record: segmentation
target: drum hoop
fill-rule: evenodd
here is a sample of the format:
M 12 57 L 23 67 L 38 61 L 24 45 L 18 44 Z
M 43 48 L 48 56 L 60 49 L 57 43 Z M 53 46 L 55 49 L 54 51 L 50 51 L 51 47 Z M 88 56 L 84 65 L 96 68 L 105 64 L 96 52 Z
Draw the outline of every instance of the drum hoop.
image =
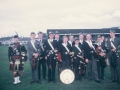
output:
M 66 69 L 62 71 L 60 75 L 60 79 L 62 83 L 66 84 L 70 84 L 74 81 L 75 77 L 75 76 L 72 70 L 68 69 Z

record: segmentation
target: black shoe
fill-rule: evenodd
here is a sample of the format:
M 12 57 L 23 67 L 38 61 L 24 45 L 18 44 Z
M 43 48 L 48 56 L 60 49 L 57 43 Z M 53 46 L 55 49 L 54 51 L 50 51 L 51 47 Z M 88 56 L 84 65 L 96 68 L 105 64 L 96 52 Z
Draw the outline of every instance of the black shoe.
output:
M 103 83 L 99 81 L 101 80 L 95 80 L 95 82 L 99 83 Z
M 113 80 L 109 81 L 109 83 L 113 83 L 117 81 L 116 80 Z
M 47 83 L 50 83 L 50 81 L 49 79 Z
M 40 81 L 36 81 L 36 83 L 41 84 L 41 82 Z
M 103 80 L 105 80 L 105 78 L 103 77 L 100 78 Z
M 45 77 L 42 79 L 47 80 L 47 78 Z
M 30 84 L 36 83 L 35 82 L 35 81 L 31 81 Z

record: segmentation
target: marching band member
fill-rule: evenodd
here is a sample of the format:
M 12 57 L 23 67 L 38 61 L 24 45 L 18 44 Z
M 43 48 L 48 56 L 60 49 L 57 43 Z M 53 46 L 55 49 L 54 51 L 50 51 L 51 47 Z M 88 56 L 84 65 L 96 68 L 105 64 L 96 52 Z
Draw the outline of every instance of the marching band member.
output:
M 85 60 L 87 64 L 88 76 L 88 77 L 91 82 L 92 78 L 92 71 L 94 74 L 95 80 L 97 83 L 101 83 L 98 76 L 97 67 L 96 58 L 95 60 L 96 56 L 95 49 L 92 43 L 91 39 L 91 35 L 89 33 L 87 34 L 86 35 L 86 41 L 83 43 L 84 53 Z
M 39 46 L 40 46 L 38 41 L 36 40 L 35 39 L 36 34 L 33 32 L 31 32 L 30 37 L 31 39 L 28 41 L 27 46 L 28 51 L 29 55 L 30 64 L 32 73 L 32 79 L 30 83 L 31 84 L 36 82 L 36 83 L 40 84 L 41 83 L 39 79 L 38 73 L 39 63 L 39 56 L 41 51 Z
M 106 56 L 105 44 L 106 43 L 102 42 L 101 37 L 99 34 L 97 37 L 97 42 L 95 46 L 96 50 L 97 58 L 97 67 L 99 79 L 100 77 L 103 81 L 104 79 L 104 70 L 106 66 L 106 60 L 105 62 Z
M 45 55 L 44 44 L 45 40 L 43 38 L 43 34 L 40 30 L 38 33 L 38 41 L 41 49 L 41 53 L 40 51 L 41 55 L 39 57 L 40 61 L 39 59 L 39 66 L 38 71 L 39 79 L 40 81 L 41 75 L 41 64 L 42 66 L 42 75 L 43 79 L 47 80 L 46 79 L 46 64 Z
M 20 78 L 20 71 L 23 71 L 24 69 L 24 62 L 27 61 L 27 55 L 26 57 L 27 51 L 28 50 L 26 50 L 24 45 L 23 44 L 19 42 L 19 38 L 18 35 L 14 35 L 14 43 L 11 44 L 8 49 L 8 55 L 10 64 L 10 68 L 9 69 L 13 72 L 14 76 L 14 83 L 13 84 L 15 85 L 21 83 Z
M 115 82 L 117 81 L 119 85 L 120 83 L 120 55 L 117 55 L 117 51 L 120 50 L 120 38 L 119 40 L 116 36 L 115 38 L 115 30 L 110 30 L 110 34 L 109 45 L 109 54 L 108 54 L 110 62 L 110 67 L 111 75 L 111 79 L 110 83 Z
M 71 54 L 72 51 L 71 46 L 68 42 L 68 37 L 67 36 L 63 36 L 63 43 L 61 44 L 60 51 L 62 59 L 62 70 L 66 69 L 70 69 L 71 65 L 71 58 L 72 52 Z
M 72 50 L 72 46 L 75 45 L 74 38 L 75 37 L 71 34 L 70 33 L 68 42 L 71 46 L 71 50 Z M 71 70 L 74 71 L 74 62 L 73 53 L 71 52 L 72 53 L 71 58 Z
M 62 66 L 62 61 L 61 54 L 62 53 L 58 52 L 58 75 L 60 75 L 61 70 Z M 60 39 L 60 35 L 58 31 L 56 31 L 55 34 L 55 40 L 57 41 L 58 47 L 59 49 L 61 44 L 62 44 L 62 40 Z M 58 76 L 58 77 L 59 77 L 60 76 Z
M 47 60 L 48 70 L 48 84 L 51 80 L 52 81 L 55 83 L 55 75 L 56 65 L 57 55 L 56 55 L 58 51 L 58 48 L 57 41 L 53 39 L 54 37 L 54 33 L 53 32 L 49 32 L 49 39 L 46 40 L 44 44 L 45 52 L 46 52 L 45 56 L 46 54 L 45 59 Z
M 79 43 L 79 38 L 76 37 L 75 40 L 75 45 L 71 48 L 73 48 L 74 56 L 75 72 L 75 77 L 76 81 L 77 79 L 81 80 L 82 76 L 82 69 L 81 65 L 82 65 L 84 59 L 83 56 L 82 48 L 80 48 Z
M 79 33 L 79 45 L 82 50 L 83 54 L 84 53 L 83 46 L 84 41 L 85 42 L 84 38 L 84 34 L 83 33 Z M 82 71 L 82 75 L 85 79 L 86 69 L 86 64 L 85 59 L 84 61 L 81 65 Z

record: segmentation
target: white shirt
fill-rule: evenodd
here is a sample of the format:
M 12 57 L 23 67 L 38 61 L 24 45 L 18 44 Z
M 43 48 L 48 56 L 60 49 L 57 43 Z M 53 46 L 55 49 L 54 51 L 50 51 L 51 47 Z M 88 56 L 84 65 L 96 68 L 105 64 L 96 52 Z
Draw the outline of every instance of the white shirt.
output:
M 109 40 L 114 42 L 115 36 L 113 38 L 109 38 L 111 39 Z
M 82 44 L 83 44 L 83 40 L 78 41 Z
M 53 42 L 53 39 L 49 39 L 50 42 Z
M 72 41 L 68 41 L 71 46 L 72 46 Z
M 31 40 L 31 43 L 33 47 L 35 50 L 36 52 L 37 50 L 34 43 L 35 43 L 35 40 Z

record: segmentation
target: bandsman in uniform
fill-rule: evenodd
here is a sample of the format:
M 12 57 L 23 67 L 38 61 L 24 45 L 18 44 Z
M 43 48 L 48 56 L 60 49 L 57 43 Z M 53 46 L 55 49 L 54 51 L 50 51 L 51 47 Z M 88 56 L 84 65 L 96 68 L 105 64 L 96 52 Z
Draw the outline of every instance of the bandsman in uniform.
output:
M 45 39 L 43 39 L 43 34 L 40 30 L 38 33 L 38 41 L 40 46 L 41 52 L 39 53 L 41 53 L 39 57 L 40 61 L 39 59 L 39 66 L 38 71 L 39 79 L 41 79 L 41 65 L 42 67 L 42 75 L 43 79 L 47 80 L 46 79 L 46 63 L 45 54 L 44 45 Z
M 76 45 L 75 44 L 74 40 L 74 36 L 70 33 L 68 43 L 69 43 L 71 47 L 71 52 L 72 50 L 72 46 Z M 74 62 L 73 53 L 72 51 L 71 60 L 71 70 L 74 71 Z
M 97 37 L 97 41 L 95 46 L 97 58 L 97 65 L 98 75 L 100 79 L 104 80 L 105 79 L 104 76 L 104 70 L 106 66 L 106 62 L 105 58 L 106 60 L 106 55 L 105 44 L 106 43 L 102 42 L 101 37 L 99 34 Z
M 30 83 L 31 84 L 35 83 L 35 82 L 39 84 L 41 83 L 38 75 L 39 61 L 40 61 L 39 57 L 41 53 L 40 54 L 41 51 L 39 43 L 36 39 L 35 41 L 36 34 L 33 32 L 31 32 L 30 37 L 30 39 L 27 43 L 27 47 L 29 55 L 29 59 L 31 68 L 32 75 L 32 79 Z
M 84 53 L 85 60 L 87 64 L 88 76 L 89 81 L 93 80 L 92 79 L 92 77 L 93 75 L 91 74 L 94 74 L 95 81 L 98 83 L 101 83 L 99 77 L 98 78 L 97 65 L 96 58 L 95 47 L 94 47 L 92 42 L 91 39 L 91 34 L 87 33 L 89 34 L 86 34 L 86 41 L 83 43 Z M 92 72 L 93 72 L 94 73 L 92 73 Z
M 75 72 L 75 80 L 81 80 L 82 78 L 82 64 L 84 60 L 83 51 L 82 53 L 82 48 L 80 48 L 79 43 L 79 38 L 76 37 L 75 40 L 75 45 L 71 48 L 73 48 L 74 56 Z
M 71 46 L 68 42 L 68 37 L 67 36 L 63 36 L 63 42 L 60 47 L 60 51 L 62 59 L 62 70 L 67 69 L 71 69 L 71 64 L 72 56 L 71 58 L 72 52 Z
M 111 80 L 108 82 L 112 83 L 117 81 L 119 85 L 120 83 L 120 52 L 119 54 L 120 48 L 120 39 L 116 37 L 115 36 L 115 30 L 110 30 L 110 38 L 108 42 L 109 44 L 109 52 L 108 56 L 110 61 L 110 66 L 111 76 Z
M 84 34 L 83 33 L 79 33 L 79 45 L 82 50 L 82 51 L 84 55 L 83 43 L 85 42 L 84 38 Z M 85 59 L 84 61 L 81 65 L 82 71 L 82 75 L 85 79 L 86 69 L 86 64 Z
M 58 68 L 58 78 L 59 76 L 61 71 L 62 65 L 62 61 L 61 54 L 62 53 L 58 52 L 58 62 L 57 60 Z M 62 40 L 60 38 L 60 33 L 57 31 L 55 31 L 55 39 L 57 42 L 59 50 L 60 48 L 61 43 L 62 45 Z
M 27 55 L 26 57 L 27 51 L 28 50 L 26 50 L 24 45 L 22 45 L 24 44 L 19 42 L 19 38 L 18 35 L 14 35 L 14 43 L 9 46 L 8 51 L 8 55 L 10 64 L 10 68 L 9 69 L 13 72 L 14 78 L 14 83 L 13 84 L 15 85 L 21 83 L 20 78 L 20 71 L 23 71 L 24 69 L 24 62 L 27 61 Z
M 45 59 L 47 60 L 48 72 L 48 82 L 49 84 L 51 80 L 52 81 L 55 83 L 56 82 L 55 79 L 55 75 L 56 65 L 57 57 L 58 47 L 57 42 L 58 41 L 54 40 L 54 33 L 53 32 L 49 32 L 48 36 L 49 38 L 45 41 L 44 46 L 46 54 L 45 55 Z

